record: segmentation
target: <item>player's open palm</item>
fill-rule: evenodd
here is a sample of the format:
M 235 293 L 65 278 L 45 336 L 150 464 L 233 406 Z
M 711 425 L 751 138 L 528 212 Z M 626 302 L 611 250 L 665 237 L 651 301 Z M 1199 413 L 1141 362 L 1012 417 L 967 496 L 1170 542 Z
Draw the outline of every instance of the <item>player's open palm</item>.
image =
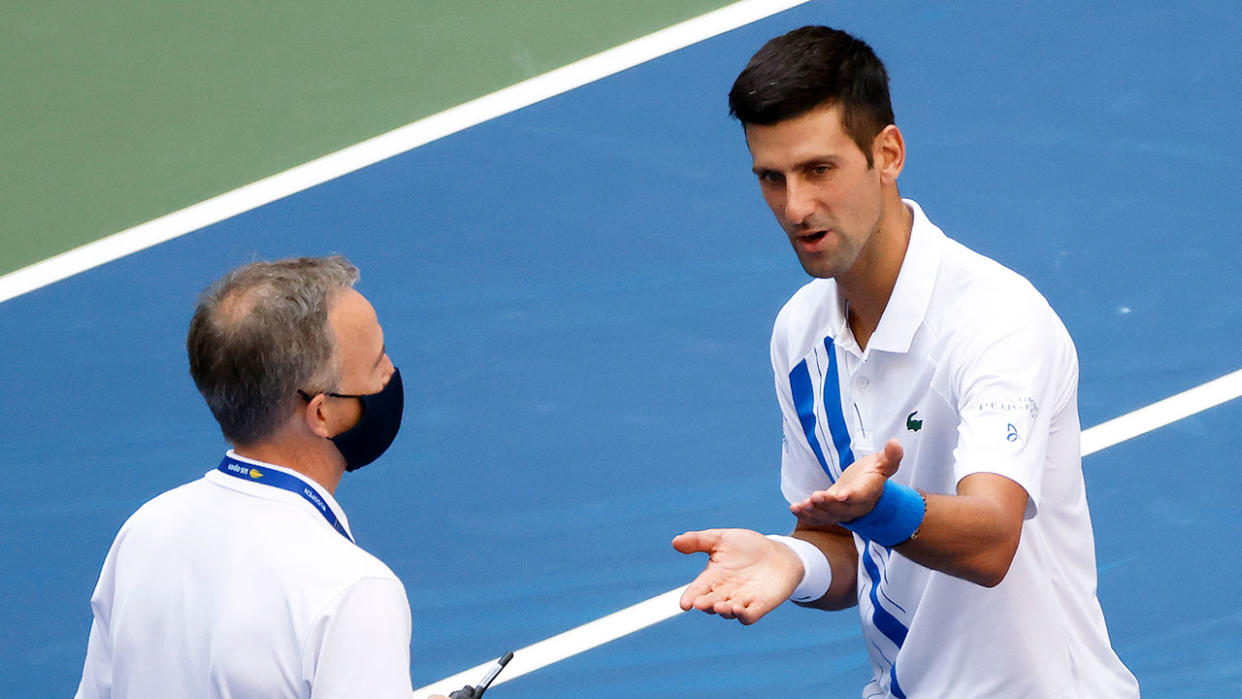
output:
M 751 624 L 786 600 L 802 578 L 802 565 L 797 556 L 786 546 L 752 530 L 740 529 L 712 529 L 681 534 L 673 539 L 673 547 L 683 553 L 708 553 L 710 557 L 707 567 L 687 588 L 679 601 L 683 610 L 695 609 L 739 620 L 742 624 Z
M 883 491 L 885 483 L 898 469 L 904 452 L 896 439 L 890 439 L 882 451 L 859 459 L 845 469 L 841 478 L 828 489 L 812 493 L 807 499 L 791 506 L 791 510 L 801 521 L 818 526 L 828 526 L 851 521 L 871 512 Z

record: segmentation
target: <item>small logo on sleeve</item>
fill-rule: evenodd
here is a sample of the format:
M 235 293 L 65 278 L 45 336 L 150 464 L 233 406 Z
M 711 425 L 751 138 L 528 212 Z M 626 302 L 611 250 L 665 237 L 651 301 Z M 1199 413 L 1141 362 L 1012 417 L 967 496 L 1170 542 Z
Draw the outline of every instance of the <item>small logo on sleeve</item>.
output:
M 1007 423 L 1007 431 L 1006 440 L 1010 442 L 1017 442 L 1020 438 L 1018 432 L 1014 425 L 1011 423 Z
M 259 479 L 264 475 L 259 471 L 253 468 L 249 470 L 248 474 L 251 479 Z
M 914 418 L 917 414 L 917 410 L 908 414 L 906 421 L 906 426 L 909 431 L 916 432 L 920 430 L 923 425 L 923 420 Z

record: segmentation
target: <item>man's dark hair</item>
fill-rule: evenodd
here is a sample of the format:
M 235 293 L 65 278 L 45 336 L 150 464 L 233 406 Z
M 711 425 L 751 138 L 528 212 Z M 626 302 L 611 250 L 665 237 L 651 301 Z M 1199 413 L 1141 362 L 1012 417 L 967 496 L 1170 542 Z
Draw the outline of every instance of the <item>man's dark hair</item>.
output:
M 802 115 L 822 105 L 841 103 L 844 129 L 867 157 L 868 165 L 872 165 L 871 145 L 876 135 L 888 125 L 895 122 L 888 89 L 888 77 L 883 64 L 866 43 L 842 31 L 822 26 L 805 26 L 770 40 L 754 55 L 735 81 L 729 94 L 730 113 L 744 124 L 769 125 Z
M 340 373 L 335 363 L 335 341 L 327 320 L 330 307 L 337 295 L 352 287 L 358 278 L 358 270 L 341 255 L 318 258 L 303 258 L 251 263 L 234 270 L 202 292 L 186 338 L 191 376 L 220 426 L 224 438 L 237 445 L 250 445 L 272 434 L 287 416 L 299 389 L 313 394 L 334 389 Z

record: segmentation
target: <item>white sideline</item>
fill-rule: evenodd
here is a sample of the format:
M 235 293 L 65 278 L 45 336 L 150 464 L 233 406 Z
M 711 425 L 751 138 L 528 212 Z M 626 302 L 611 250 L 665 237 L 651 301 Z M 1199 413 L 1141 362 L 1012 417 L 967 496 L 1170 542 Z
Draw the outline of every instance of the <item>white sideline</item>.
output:
M 1199 412 L 1242 396 L 1242 368 L 1196 387 L 1105 422 L 1083 431 L 1082 436 L 1082 454 L 1085 456 L 1159 428 Z
M 614 640 L 665 620 L 681 612 L 679 605 L 680 596 L 687 586 L 677 588 L 516 651 L 511 661 L 491 685 L 498 685 Z M 445 695 L 467 684 L 474 685 L 497 660 L 493 659 L 414 691 L 414 698 L 423 699 L 437 693 Z
M 680 23 L 425 118 L 271 176 L 0 276 L 0 303 L 51 284 L 87 270 L 240 214 L 473 126 L 568 91 L 744 25 L 804 3 L 809 0 L 744 0 Z
M 511 662 L 492 685 L 500 684 L 665 620 L 681 613 L 679 599 L 686 586 L 682 586 L 604 617 L 516 651 Z M 1082 431 L 1082 455 L 1086 456 L 1242 396 L 1242 369 Z M 453 690 L 478 681 L 493 663 L 494 659 L 414 691 L 414 699 L 423 699 L 437 692 L 446 695 Z

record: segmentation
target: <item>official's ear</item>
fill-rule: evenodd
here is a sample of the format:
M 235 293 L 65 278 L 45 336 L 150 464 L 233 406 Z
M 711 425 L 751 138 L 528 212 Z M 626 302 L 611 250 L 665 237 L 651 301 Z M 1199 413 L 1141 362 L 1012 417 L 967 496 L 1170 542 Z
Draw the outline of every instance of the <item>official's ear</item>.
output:
M 321 393 L 313 396 L 309 401 L 305 401 L 302 410 L 302 417 L 308 429 L 315 435 L 326 438 L 331 437 L 333 433 L 329 426 L 329 419 L 326 413 L 327 406 L 326 402 L 327 396 Z

